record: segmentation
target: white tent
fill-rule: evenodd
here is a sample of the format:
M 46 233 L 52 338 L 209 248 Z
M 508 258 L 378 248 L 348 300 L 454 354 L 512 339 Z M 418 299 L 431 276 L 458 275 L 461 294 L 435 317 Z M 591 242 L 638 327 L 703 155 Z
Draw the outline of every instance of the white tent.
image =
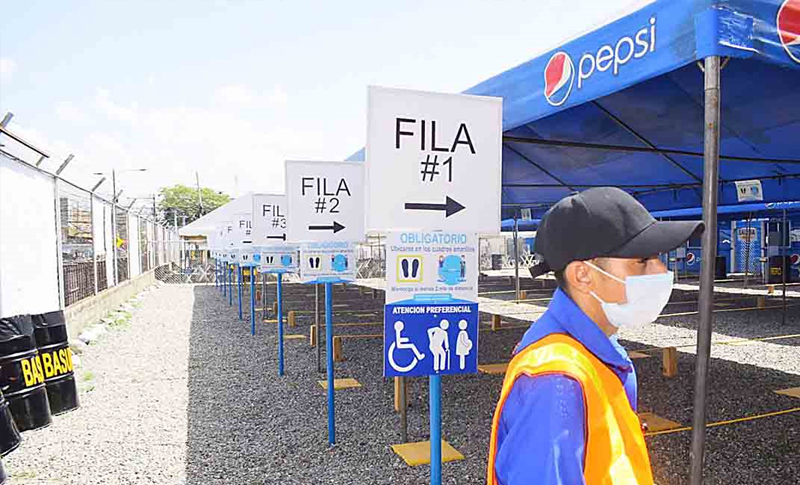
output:
M 224 222 L 231 219 L 233 214 L 252 211 L 253 197 L 253 193 L 247 193 L 220 207 L 187 225 L 179 229 L 179 235 L 182 237 L 187 237 L 206 236 L 212 232 Z

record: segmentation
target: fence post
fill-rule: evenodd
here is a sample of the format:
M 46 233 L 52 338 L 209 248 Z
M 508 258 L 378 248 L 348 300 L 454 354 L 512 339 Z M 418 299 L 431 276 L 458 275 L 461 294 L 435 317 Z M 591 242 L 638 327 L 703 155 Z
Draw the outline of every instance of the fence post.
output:
M 62 310 L 65 308 L 64 271 L 62 250 L 61 225 L 61 216 L 59 194 L 59 177 L 54 175 L 54 203 L 55 215 L 56 237 L 57 265 L 57 273 L 59 289 L 59 303 Z
M 89 195 L 90 199 L 90 223 L 92 238 L 92 260 L 93 264 L 94 294 L 95 296 L 98 292 L 98 284 L 97 261 L 97 255 L 95 250 L 94 215 L 94 195 L 90 191 Z

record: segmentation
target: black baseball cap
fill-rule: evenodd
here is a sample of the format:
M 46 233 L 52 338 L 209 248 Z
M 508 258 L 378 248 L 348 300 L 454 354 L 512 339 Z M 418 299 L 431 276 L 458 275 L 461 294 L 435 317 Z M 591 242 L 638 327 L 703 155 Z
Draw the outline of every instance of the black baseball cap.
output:
M 644 258 L 673 250 L 690 239 L 702 233 L 705 225 L 700 221 L 657 221 L 642 204 L 625 191 L 612 187 L 598 187 L 565 197 L 550 208 L 544 216 L 538 228 L 534 246 L 536 265 L 529 268 L 533 278 L 550 271 L 562 271 L 571 261 L 584 261 L 599 257 Z

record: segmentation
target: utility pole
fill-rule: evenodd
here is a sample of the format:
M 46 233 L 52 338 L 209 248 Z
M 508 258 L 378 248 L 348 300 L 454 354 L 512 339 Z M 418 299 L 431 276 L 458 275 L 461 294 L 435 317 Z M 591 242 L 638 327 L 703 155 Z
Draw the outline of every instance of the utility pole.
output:
M 196 171 L 196 185 L 198 197 L 198 204 L 199 209 L 198 218 L 203 216 L 203 209 L 202 194 L 199 182 L 199 173 L 200 172 Z

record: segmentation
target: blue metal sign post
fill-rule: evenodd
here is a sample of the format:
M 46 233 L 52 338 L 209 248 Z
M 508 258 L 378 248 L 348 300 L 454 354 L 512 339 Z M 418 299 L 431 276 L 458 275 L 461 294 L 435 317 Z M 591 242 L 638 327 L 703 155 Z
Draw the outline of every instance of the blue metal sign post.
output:
M 387 241 L 387 271 L 386 302 L 384 314 L 384 375 L 388 377 L 429 376 L 431 485 L 440 485 L 442 469 L 441 404 L 441 375 L 476 373 L 479 331 L 479 316 L 477 299 L 478 249 L 477 237 L 474 233 L 429 231 L 416 232 L 390 232 Z M 405 422 L 401 417 L 401 436 L 406 436 Z
M 250 279 L 250 308 L 251 330 L 251 335 L 255 336 L 255 321 L 256 317 L 255 306 L 255 290 L 256 268 L 251 266 Z
M 354 262 L 356 258 L 354 243 L 344 241 L 325 243 L 305 243 L 301 248 L 300 258 L 302 262 L 301 278 L 304 284 L 324 284 L 325 292 L 325 338 L 327 369 L 328 439 L 330 445 L 336 444 L 335 431 L 334 371 L 333 348 L 333 283 L 346 283 L 355 279 L 355 273 Z M 317 346 L 321 345 L 320 335 L 317 335 Z
M 242 282 L 243 274 L 241 265 L 237 263 L 236 265 L 237 271 L 237 295 L 239 318 L 241 320 L 243 320 L 242 305 Z
M 283 274 L 298 271 L 298 260 L 297 247 L 291 245 L 281 244 L 277 245 L 264 246 L 259 249 L 258 260 L 260 264 L 260 269 L 266 278 L 266 274 L 271 273 L 276 275 L 276 301 L 277 313 L 276 317 L 278 325 L 278 375 L 282 377 L 285 373 L 284 329 L 283 310 Z M 264 314 L 266 318 L 266 279 L 264 281 Z
M 228 271 L 227 269 L 228 277 L 228 290 L 229 306 L 232 306 L 233 296 L 232 280 L 233 278 L 233 265 L 228 265 Z
M 432 374 L 429 378 L 429 395 L 430 417 L 430 439 L 431 483 L 437 484 L 441 484 L 441 464 L 442 466 L 441 453 L 441 376 Z
M 333 288 L 331 282 L 325 282 L 325 308 L 326 330 L 327 387 L 328 401 L 328 430 L 329 444 L 335 445 L 335 415 L 334 392 L 333 344 L 333 313 L 332 315 Z
M 283 320 L 282 297 L 282 273 L 277 273 L 277 294 L 276 298 L 277 302 L 277 312 L 278 334 L 278 372 L 279 376 L 284 376 L 284 335 Z

